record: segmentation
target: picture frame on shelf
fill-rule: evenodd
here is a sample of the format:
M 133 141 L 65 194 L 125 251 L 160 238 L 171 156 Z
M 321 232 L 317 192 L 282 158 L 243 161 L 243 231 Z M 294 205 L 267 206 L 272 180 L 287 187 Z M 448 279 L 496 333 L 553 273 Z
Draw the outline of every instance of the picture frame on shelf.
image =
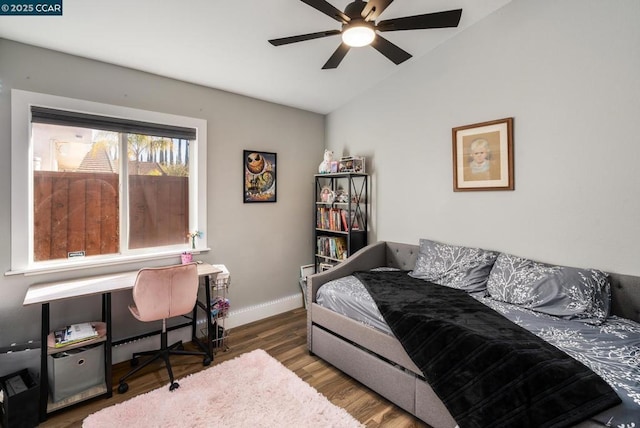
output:
M 319 266 L 319 271 L 322 272 L 323 272 L 330 269 L 334 267 L 334 265 L 330 263 L 320 263 Z
M 466 191 L 514 190 L 513 121 L 513 117 L 452 128 L 453 178 L 453 188 L 455 192 Z
M 307 277 L 314 274 L 315 272 L 315 265 L 313 264 L 305 264 L 307 265 L 302 265 L 300 268 L 300 278 L 306 281 Z
M 277 202 L 277 153 L 252 150 L 243 150 L 243 203 Z
M 320 202 L 324 203 L 331 204 L 334 202 L 335 198 L 335 192 L 331 190 L 331 188 L 327 186 L 325 186 L 321 189 L 320 194 Z

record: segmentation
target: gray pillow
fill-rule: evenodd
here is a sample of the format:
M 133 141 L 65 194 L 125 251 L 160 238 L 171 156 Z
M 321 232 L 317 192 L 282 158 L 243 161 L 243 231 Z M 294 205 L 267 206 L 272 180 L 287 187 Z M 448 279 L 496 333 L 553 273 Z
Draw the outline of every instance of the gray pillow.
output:
M 608 274 L 598 270 L 574 268 L 547 264 L 507 254 L 500 254 L 490 274 L 487 286 L 488 293 L 492 299 L 522 306 L 532 310 L 568 319 L 578 319 L 589 323 L 600 324 L 606 320 L 610 310 L 610 283 Z
M 471 292 L 485 291 L 490 271 L 499 253 L 482 249 L 451 245 L 420 238 L 419 252 L 414 270 L 408 274 L 415 278 L 427 280 L 434 283 Z

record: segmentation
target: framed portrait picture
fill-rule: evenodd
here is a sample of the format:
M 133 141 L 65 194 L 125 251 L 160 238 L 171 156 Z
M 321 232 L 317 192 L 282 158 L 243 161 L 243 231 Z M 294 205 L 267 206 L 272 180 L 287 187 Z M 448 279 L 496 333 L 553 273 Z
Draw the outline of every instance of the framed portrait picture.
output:
M 277 170 L 276 153 L 264 152 L 253 150 L 243 150 L 243 168 L 244 172 L 243 187 L 244 203 L 263 202 L 277 202 Z
M 514 190 L 513 123 L 513 118 L 506 118 L 497 120 L 458 127 L 452 129 L 453 157 L 453 181 L 454 191 L 505 190 Z

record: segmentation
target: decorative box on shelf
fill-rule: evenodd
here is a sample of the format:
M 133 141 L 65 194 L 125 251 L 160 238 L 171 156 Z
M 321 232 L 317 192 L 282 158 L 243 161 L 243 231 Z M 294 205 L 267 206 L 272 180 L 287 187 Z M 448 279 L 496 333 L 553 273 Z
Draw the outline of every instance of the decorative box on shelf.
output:
M 365 173 L 365 158 L 358 156 L 350 156 L 341 158 L 338 165 L 338 172 L 343 173 L 349 172 L 360 173 Z
M 104 348 L 104 343 L 96 343 L 61 351 L 48 356 L 48 377 L 52 401 L 55 403 L 77 394 L 94 386 L 102 385 L 105 379 L 104 360 L 105 355 Z

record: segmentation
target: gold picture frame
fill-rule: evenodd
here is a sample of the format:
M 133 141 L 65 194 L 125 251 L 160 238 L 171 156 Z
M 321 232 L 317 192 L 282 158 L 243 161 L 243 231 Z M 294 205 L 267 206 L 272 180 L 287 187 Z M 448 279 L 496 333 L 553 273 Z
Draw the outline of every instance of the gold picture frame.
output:
M 453 188 L 454 192 L 463 191 L 514 190 L 513 117 L 452 128 L 453 164 Z

